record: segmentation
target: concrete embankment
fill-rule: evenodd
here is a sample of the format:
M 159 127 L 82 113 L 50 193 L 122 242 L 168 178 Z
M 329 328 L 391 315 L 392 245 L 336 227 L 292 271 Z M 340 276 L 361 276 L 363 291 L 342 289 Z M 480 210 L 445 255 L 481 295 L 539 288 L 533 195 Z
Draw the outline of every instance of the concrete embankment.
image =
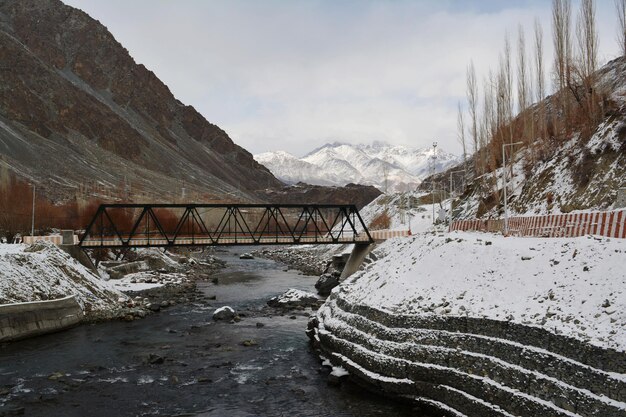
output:
M 81 320 L 83 316 L 83 311 L 74 296 L 70 296 L 61 299 L 0 305 L 0 342 L 10 341 L 62 330 L 78 324 Z
M 393 314 L 365 306 L 353 305 L 345 301 L 339 292 L 334 292 L 309 330 L 315 346 L 334 364 L 343 367 L 362 381 L 387 394 L 409 398 L 454 416 L 575 416 L 626 417 L 626 353 L 602 348 L 571 338 L 554 334 L 540 328 L 481 318 L 429 316 Z
M 405 398 L 441 410 L 441 414 L 457 416 L 571 416 L 626 417 L 626 325 L 625 304 L 626 278 L 623 273 L 624 242 L 595 237 L 566 239 L 505 238 L 493 235 L 452 233 L 448 235 L 427 234 L 403 240 L 387 241 L 374 250 L 365 260 L 366 265 L 335 288 L 310 325 L 309 334 L 322 356 L 346 370 L 359 381 L 387 394 Z

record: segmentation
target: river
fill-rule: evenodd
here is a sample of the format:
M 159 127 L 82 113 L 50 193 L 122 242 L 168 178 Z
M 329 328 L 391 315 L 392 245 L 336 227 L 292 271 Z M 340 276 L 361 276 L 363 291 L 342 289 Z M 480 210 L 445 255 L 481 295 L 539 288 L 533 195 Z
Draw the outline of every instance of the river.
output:
M 218 283 L 198 282 L 198 289 L 208 296 L 216 295 L 216 300 L 175 306 L 141 320 L 126 322 L 119 321 L 80 326 L 70 330 L 0 346 L 0 416 L 14 415 L 58 417 L 187 416 L 211 417 L 288 416 L 420 416 L 411 406 L 396 403 L 370 393 L 347 381 L 337 387 L 327 384 L 328 368 L 323 368 L 309 346 L 305 332 L 309 311 L 270 316 L 264 306 L 268 299 L 290 288 L 312 291 L 316 278 L 302 275 L 270 260 L 239 260 L 240 247 L 218 255 L 229 263 L 227 268 L 217 274 Z M 240 322 L 234 324 L 212 321 L 211 312 L 221 305 L 229 305 L 245 315 Z

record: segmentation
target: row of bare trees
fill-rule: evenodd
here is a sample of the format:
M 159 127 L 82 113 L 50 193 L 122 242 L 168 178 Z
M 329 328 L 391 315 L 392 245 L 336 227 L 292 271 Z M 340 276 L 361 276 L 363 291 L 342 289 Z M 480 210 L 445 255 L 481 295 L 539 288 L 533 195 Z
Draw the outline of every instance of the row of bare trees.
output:
M 504 44 L 496 69 L 489 70 L 479 85 L 474 64 L 471 60 L 466 70 L 466 106 L 458 105 L 457 129 L 464 156 L 468 153 L 474 154 L 471 165 L 475 177 L 479 177 L 492 186 L 482 187 L 485 193 L 493 192 L 497 199 L 497 183 L 495 179 L 495 170 L 501 163 L 500 151 L 502 145 L 522 141 L 529 150 L 527 164 L 532 167 L 538 160 L 547 158 L 555 145 L 570 137 L 574 131 L 590 133 L 596 128 L 603 114 L 604 97 L 596 88 L 596 73 L 598 65 L 598 41 L 595 0 L 582 0 L 573 26 L 571 0 L 552 0 L 552 39 L 554 46 L 553 82 L 554 90 L 550 97 L 546 99 L 546 68 L 544 56 L 544 33 L 540 21 L 535 19 L 533 29 L 532 54 L 528 53 L 524 28 L 520 25 L 517 33 L 516 68 L 512 66 L 513 54 L 509 33 L 505 35 Z M 619 29 L 618 38 L 621 54 L 626 56 L 626 0 L 615 0 Z M 482 98 L 478 95 L 482 87 Z

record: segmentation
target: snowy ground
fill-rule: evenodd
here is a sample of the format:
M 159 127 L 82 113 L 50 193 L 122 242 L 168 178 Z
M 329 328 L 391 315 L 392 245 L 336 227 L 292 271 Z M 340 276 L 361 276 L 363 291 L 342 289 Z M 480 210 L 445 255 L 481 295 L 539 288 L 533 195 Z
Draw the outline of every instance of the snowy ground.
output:
M 528 325 L 540 326 L 555 333 L 575 337 L 600 346 L 626 351 L 626 241 L 594 237 L 568 238 L 507 238 L 493 234 L 460 232 L 448 233 L 431 233 L 389 240 L 374 250 L 379 260 L 351 277 L 342 286 L 346 300 L 394 312 L 442 315 L 465 315 L 512 321 Z
M 0 304 L 57 299 L 73 295 L 86 312 L 106 311 L 118 305 L 121 298 L 126 301 L 127 297 L 113 287 L 110 283 L 103 281 L 89 270 L 53 244 L 41 242 L 32 245 L 12 244 L 0 244 Z
M 411 206 L 409 202 L 415 202 L 418 198 L 423 196 L 425 193 L 411 192 L 402 192 L 404 193 L 386 194 L 380 196 L 359 211 L 366 225 L 368 225 L 381 214 L 386 211 L 392 221 L 389 230 L 410 230 L 413 232 L 420 232 L 428 230 L 433 227 L 433 205 Z M 440 208 L 439 204 L 435 204 L 435 217 L 438 217 Z

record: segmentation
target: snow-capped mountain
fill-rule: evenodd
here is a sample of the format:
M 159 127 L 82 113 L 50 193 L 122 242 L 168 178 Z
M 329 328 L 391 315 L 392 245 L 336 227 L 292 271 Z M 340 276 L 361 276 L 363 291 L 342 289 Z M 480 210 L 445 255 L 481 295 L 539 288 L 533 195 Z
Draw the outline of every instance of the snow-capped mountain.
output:
M 433 148 L 414 149 L 404 146 L 390 145 L 379 141 L 368 145 L 354 145 L 335 142 L 318 148 L 301 158 L 283 151 L 270 152 L 254 155 L 255 160 L 265 166 L 278 178 L 287 183 L 303 182 L 318 185 L 344 185 L 350 183 L 373 185 L 383 191 L 393 192 L 413 189 L 419 185 L 424 178 L 431 174 L 433 163 Z M 460 162 L 459 158 L 437 148 L 436 159 L 436 172 L 440 172 Z

